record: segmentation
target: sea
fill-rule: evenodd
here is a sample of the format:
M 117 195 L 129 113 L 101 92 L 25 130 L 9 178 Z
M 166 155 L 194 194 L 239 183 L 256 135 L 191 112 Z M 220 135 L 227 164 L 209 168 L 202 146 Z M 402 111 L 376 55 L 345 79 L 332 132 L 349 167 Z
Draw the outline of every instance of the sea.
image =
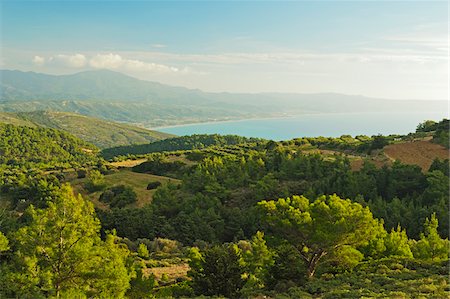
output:
M 328 114 L 309 114 L 278 118 L 256 119 L 251 119 L 231 121 L 223 121 L 163 127 L 155 128 L 160 131 L 173 134 L 180 136 L 196 134 L 230 134 L 251 137 L 255 137 L 274 140 L 276 141 L 285 140 L 301 137 L 316 137 L 320 136 L 333 137 L 338 137 L 342 135 L 366 135 L 370 136 L 380 134 L 386 135 L 393 134 L 406 134 L 410 132 L 414 132 L 418 124 L 426 120 L 433 120 L 438 121 L 449 117 L 447 111 L 440 112 L 400 113 L 350 113 Z

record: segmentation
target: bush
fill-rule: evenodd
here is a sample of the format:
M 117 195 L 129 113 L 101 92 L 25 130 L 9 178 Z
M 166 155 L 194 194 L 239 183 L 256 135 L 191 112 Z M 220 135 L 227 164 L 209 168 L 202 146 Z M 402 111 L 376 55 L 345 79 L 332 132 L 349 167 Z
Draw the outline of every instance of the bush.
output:
M 147 190 L 150 190 L 155 189 L 160 186 L 161 186 L 161 182 L 157 181 L 153 181 L 153 182 L 148 183 L 147 188 Z
M 123 185 L 119 185 L 110 188 L 101 194 L 99 200 L 103 202 L 108 203 L 111 208 L 122 208 L 129 204 L 137 202 L 137 195 L 131 187 Z

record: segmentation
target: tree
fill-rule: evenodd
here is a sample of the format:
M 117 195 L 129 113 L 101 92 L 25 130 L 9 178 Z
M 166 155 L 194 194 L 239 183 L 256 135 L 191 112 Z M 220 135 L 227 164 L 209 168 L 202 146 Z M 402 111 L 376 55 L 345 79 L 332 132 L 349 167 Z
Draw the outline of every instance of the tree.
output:
M 380 227 L 378 220 L 374 219 L 369 209 L 347 199 L 342 199 L 335 195 L 327 197 L 323 196 L 311 203 L 305 196 L 293 196 L 292 198 L 280 199 L 276 201 L 261 201 L 259 205 L 265 213 L 265 219 L 273 232 L 286 240 L 295 247 L 302 257 L 306 266 L 308 279 L 313 277 L 318 265 L 328 256 L 332 256 L 342 248 L 346 246 L 355 247 L 367 243 Z
M 197 248 L 193 248 L 190 253 L 190 263 L 189 263 L 191 270 L 187 273 L 192 279 L 192 284 L 194 291 L 198 294 L 209 296 L 220 295 L 231 298 L 239 298 L 240 291 L 245 282 L 242 280 L 243 268 L 239 263 L 239 256 L 234 246 L 223 245 L 211 247 L 203 252 L 199 252 Z
M 449 258 L 449 246 L 450 244 L 448 239 L 442 239 L 439 235 L 437 230 L 438 226 L 438 221 L 434 212 L 430 218 L 431 219 L 427 218 L 424 225 L 425 233 L 422 233 L 418 242 L 413 242 L 412 248 L 413 252 L 415 258 L 436 260 L 445 259 Z
M 137 252 L 139 257 L 144 258 L 148 258 L 150 255 L 147 247 L 144 243 L 140 243 L 138 247 L 138 251 Z
M 81 196 L 75 197 L 70 185 L 63 185 L 61 189 L 52 193 L 48 201 L 46 209 L 35 209 L 32 205 L 27 211 L 31 220 L 29 224 L 19 229 L 13 236 L 14 263 L 17 270 L 9 274 L 13 296 L 24 297 L 80 297 L 84 296 L 93 297 L 122 297 L 128 288 L 131 275 L 126 266 L 129 251 L 126 247 L 116 244 L 116 236 L 107 234 L 106 241 L 102 241 L 99 235 L 100 223 L 96 217 L 92 203 L 85 201 Z
M 97 170 L 91 170 L 88 175 L 88 180 L 85 185 L 87 189 L 91 192 L 102 190 L 105 186 L 105 182 L 103 174 L 101 174 L 101 172 Z
M 274 264 L 273 253 L 268 248 L 264 239 L 264 233 L 259 231 L 252 237 L 251 242 L 242 240 L 238 242 L 235 246 L 241 258 L 240 263 L 244 268 L 246 273 L 244 275 L 246 282 L 243 288 L 242 293 L 249 296 L 252 292 L 265 288 L 265 281 L 268 275 L 267 271 Z
M 419 124 L 416 128 L 416 132 L 428 132 L 436 130 L 437 124 L 438 123 L 432 120 L 427 120 Z
M 10 250 L 9 249 L 9 242 L 5 235 L 1 232 L 0 233 L 0 253 L 4 251 Z

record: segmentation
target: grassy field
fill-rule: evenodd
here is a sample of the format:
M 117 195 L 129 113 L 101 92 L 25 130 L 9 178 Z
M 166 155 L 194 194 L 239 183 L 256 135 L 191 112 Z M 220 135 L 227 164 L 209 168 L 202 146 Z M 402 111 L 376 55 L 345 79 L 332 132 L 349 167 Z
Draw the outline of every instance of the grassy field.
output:
M 131 206 L 137 207 L 141 207 L 151 202 L 154 194 L 156 190 L 147 190 L 146 188 L 149 182 L 154 181 L 158 181 L 165 185 L 169 182 L 176 183 L 180 181 L 176 179 L 148 174 L 138 173 L 133 172 L 129 169 L 123 168 L 112 174 L 105 175 L 105 179 L 106 187 L 110 187 L 123 184 L 132 187 L 137 195 L 138 201 Z M 107 206 L 98 200 L 102 192 L 102 191 L 90 193 L 84 188 L 85 179 L 76 179 L 70 183 L 73 185 L 75 192 L 80 193 L 83 197 L 88 198 L 93 201 L 96 206 L 100 208 L 107 208 Z

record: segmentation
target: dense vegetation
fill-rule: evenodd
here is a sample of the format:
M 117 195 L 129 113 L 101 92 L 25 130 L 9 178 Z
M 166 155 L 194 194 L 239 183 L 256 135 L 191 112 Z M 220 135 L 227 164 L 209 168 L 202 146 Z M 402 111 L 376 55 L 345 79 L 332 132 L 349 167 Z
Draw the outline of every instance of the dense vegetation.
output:
M 374 165 L 369 158 L 380 153 L 386 144 L 420 137 L 422 133 L 440 136 L 438 125 L 428 132 L 424 122 L 413 136 L 342 136 L 338 138 L 302 138 L 280 142 L 246 139 L 233 136 L 203 136 L 183 137 L 166 146 L 158 145 L 161 152 L 145 153 L 147 161 L 131 168 L 141 176 L 149 174 L 141 192 L 153 192 L 151 203 L 137 208 L 135 190 L 123 181 L 111 186 L 106 182 L 119 171 L 95 155 L 95 148 L 65 133 L 49 129 L 6 126 L 2 134 L 3 148 L 8 149 L 9 156 L 2 161 L 2 174 L 0 224 L 0 297 L 41 298 L 49 297 L 70 298 L 159 298 L 203 296 L 237 298 L 267 297 L 274 298 L 354 298 L 369 297 L 392 298 L 448 298 L 450 289 L 447 278 L 449 262 L 449 161 L 436 159 L 428 170 L 398 162 Z M 75 194 L 69 184 L 92 197 L 94 193 L 93 203 Z M 44 170 L 75 166 L 78 170 L 50 173 Z M 44 146 L 55 153 L 37 157 L 37 148 Z M 359 169 L 351 166 L 356 156 L 365 161 Z M 12 155 L 21 157 L 20 161 L 10 162 Z M 69 152 L 74 158 L 62 164 Z M 36 168 L 32 173 L 21 164 Z M 179 147 L 188 145 L 190 150 L 182 151 Z
M 185 150 L 200 149 L 214 145 L 219 146 L 239 144 L 261 141 L 261 139 L 255 138 L 249 138 L 233 135 L 220 135 L 214 134 L 212 135 L 203 134 L 197 135 L 185 136 L 167 139 L 146 144 L 123 146 L 105 149 L 102 152 L 102 156 L 106 159 L 110 159 L 117 156 L 127 156 L 127 157 L 146 154 L 155 152 L 170 151 Z M 121 160 L 119 158 L 115 160 Z
M 0 165 L 5 165 L 24 169 L 36 167 L 37 168 L 64 168 L 75 167 L 96 162 L 98 158 L 96 154 L 98 150 L 96 147 L 69 134 L 58 130 L 42 128 L 33 128 L 0 123 Z
M 146 143 L 172 137 L 173 135 L 150 130 L 126 124 L 107 121 L 74 113 L 49 111 L 37 111 L 33 112 L 5 113 L 0 113 L 0 122 L 23 126 L 51 128 L 65 131 L 85 141 L 93 144 L 101 148 L 105 148 L 117 146 Z

